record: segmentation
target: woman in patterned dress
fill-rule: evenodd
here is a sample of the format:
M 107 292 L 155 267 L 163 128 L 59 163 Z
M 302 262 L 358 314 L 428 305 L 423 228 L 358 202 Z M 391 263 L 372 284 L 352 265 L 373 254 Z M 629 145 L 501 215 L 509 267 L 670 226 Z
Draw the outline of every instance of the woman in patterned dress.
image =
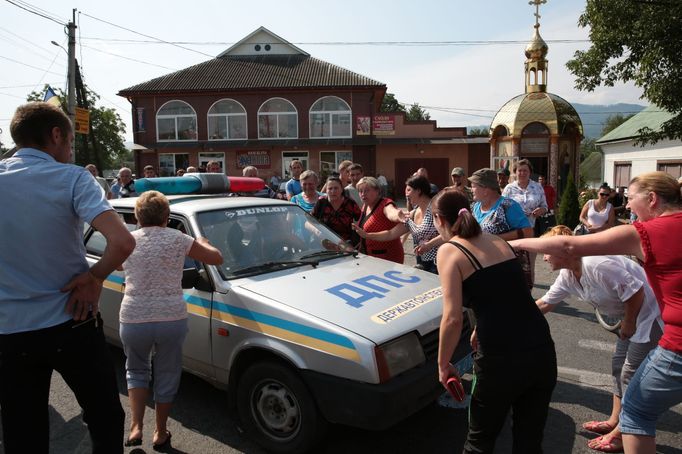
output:
M 412 233 L 415 253 L 417 257 L 417 267 L 436 274 L 437 270 L 435 260 L 438 248 L 443 242 L 434 225 L 431 209 L 431 190 L 429 181 L 424 176 L 413 176 L 406 181 L 405 196 L 412 206 L 416 208 L 406 217 L 401 210 L 399 214 L 401 222 L 389 230 L 371 233 L 359 227 L 355 229 L 361 237 L 368 240 L 389 241 L 398 238 L 407 233 Z
M 521 206 L 513 200 L 499 194 L 499 185 L 496 172 L 492 169 L 485 168 L 477 171 L 469 178 L 474 196 L 474 201 L 472 213 L 484 232 L 496 235 L 507 241 L 523 237 L 532 237 L 533 232 Z M 524 230 L 520 234 L 518 230 Z
M 403 221 L 404 215 L 396 206 L 394 202 L 388 198 L 381 197 L 381 188 L 377 179 L 373 177 L 363 177 L 356 185 L 363 203 L 361 218 L 358 224 L 354 224 L 356 229 L 367 233 L 380 232 L 391 229 Z M 404 253 L 402 244 L 399 238 L 381 241 L 367 238 L 362 240 L 361 253 L 403 264 L 404 260 Z
M 361 213 L 360 209 L 354 200 L 345 196 L 341 179 L 333 176 L 328 178 L 326 184 L 326 196 L 320 197 L 317 202 L 311 213 L 315 217 L 340 236 L 346 242 L 350 242 L 353 233 L 352 222 L 359 220 Z
M 126 446 L 141 446 L 144 415 L 148 397 L 153 362 L 154 368 L 154 395 L 156 415 L 156 427 L 153 438 L 153 449 L 169 446 L 170 433 L 167 429 L 167 421 L 175 395 L 179 386 L 182 369 L 182 345 L 187 332 L 187 309 L 181 286 L 181 280 L 186 256 L 203 263 L 218 265 L 222 263 L 223 259 L 220 251 L 209 244 L 206 238 L 199 237 L 195 239 L 176 229 L 166 227 L 170 211 L 168 199 L 158 191 L 146 191 L 138 198 L 134 211 L 140 228 L 131 233 L 136 239 L 136 248 L 122 265 L 125 276 L 125 291 L 119 313 L 120 335 L 126 357 L 126 376 L 131 412 L 131 424 Z

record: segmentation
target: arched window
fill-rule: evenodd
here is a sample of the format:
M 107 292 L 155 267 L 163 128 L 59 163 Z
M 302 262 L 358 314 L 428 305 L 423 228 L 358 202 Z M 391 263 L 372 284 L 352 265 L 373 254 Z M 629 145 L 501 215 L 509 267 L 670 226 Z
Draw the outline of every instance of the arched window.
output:
M 327 96 L 316 101 L 311 108 L 309 117 L 310 135 L 311 138 L 348 138 L 352 137 L 351 128 L 352 111 L 346 102 L 339 98 L 334 96 Z
M 192 107 L 184 101 L 174 100 L 166 103 L 158 110 L 156 118 L 157 136 L 157 141 L 193 141 L 197 140 L 197 120 L 196 113 Z
M 501 137 L 508 136 L 508 132 L 507 128 L 503 125 L 500 125 L 496 126 L 493 132 L 493 136 L 496 137 Z
M 287 100 L 282 98 L 271 98 L 260 106 L 258 113 L 259 139 L 298 138 L 298 117 L 297 112 L 293 104 Z
M 535 135 L 548 135 L 550 134 L 549 130 L 545 124 L 538 122 L 532 122 L 525 127 L 522 132 L 522 136 Z
M 208 140 L 224 140 L 247 139 L 247 129 L 246 110 L 241 104 L 234 100 L 230 99 L 222 99 L 213 104 L 208 111 Z

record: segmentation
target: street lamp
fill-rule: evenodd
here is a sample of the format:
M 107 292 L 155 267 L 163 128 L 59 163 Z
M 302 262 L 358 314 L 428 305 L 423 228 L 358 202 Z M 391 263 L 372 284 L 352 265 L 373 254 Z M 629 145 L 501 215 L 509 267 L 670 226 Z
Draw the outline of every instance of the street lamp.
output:
M 73 131 L 75 132 L 75 106 L 76 102 L 75 89 L 75 81 L 76 77 L 75 68 L 75 24 L 71 21 L 68 25 L 69 33 L 69 50 L 64 49 L 60 44 L 51 40 L 51 44 L 60 48 L 66 52 L 68 59 L 68 80 L 67 103 L 67 108 Z M 72 152 L 71 161 L 75 162 L 75 139 L 72 145 Z

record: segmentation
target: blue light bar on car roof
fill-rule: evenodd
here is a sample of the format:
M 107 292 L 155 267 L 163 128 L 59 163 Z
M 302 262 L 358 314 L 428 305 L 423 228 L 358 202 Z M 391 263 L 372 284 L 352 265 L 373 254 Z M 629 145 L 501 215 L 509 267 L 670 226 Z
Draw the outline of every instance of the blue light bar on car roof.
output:
M 233 192 L 254 192 L 262 189 L 265 185 L 264 181 L 259 178 L 247 177 L 228 177 L 224 174 L 204 173 L 187 173 L 181 177 L 142 178 L 135 180 L 135 192 L 140 193 L 151 190 L 155 190 L 167 195 L 200 194 L 213 194 Z

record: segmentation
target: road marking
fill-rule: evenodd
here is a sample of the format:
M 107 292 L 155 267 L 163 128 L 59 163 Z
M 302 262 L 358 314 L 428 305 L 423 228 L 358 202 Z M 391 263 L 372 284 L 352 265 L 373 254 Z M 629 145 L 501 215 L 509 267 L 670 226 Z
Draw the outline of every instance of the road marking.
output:
M 579 347 L 596 350 L 603 351 L 611 353 L 615 352 L 615 343 L 595 340 L 579 340 L 578 343 Z
M 613 378 L 611 375 L 589 371 L 565 367 L 559 366 L 557 369 L 559 378 L 570 382 L 577 383 L 583 386 L 594 388 L 602 390 L 605 388 L 611 389 L 613 385 Z

